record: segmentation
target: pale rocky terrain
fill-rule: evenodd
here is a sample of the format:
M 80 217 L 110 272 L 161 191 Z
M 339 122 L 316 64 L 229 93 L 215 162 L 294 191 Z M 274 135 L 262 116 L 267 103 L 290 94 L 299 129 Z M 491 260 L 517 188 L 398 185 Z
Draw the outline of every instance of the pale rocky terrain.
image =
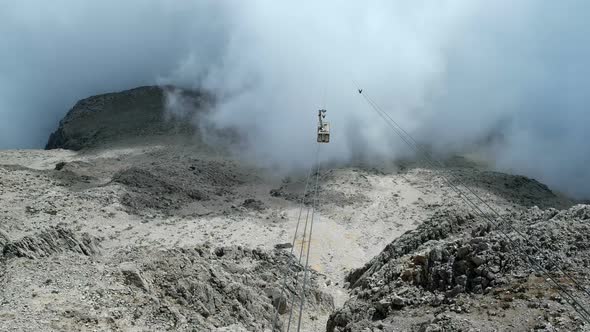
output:
M 277 331 L 286 329 L 291 296 L 299 296 L 303 268 L 287 244 L 293 240 L 307 170 L 278 173 L 233 157 L 225 149 L 205 144 L 193 127 L 165 115 L 162 89 L 149 87 L 86 99 L 75 106 L 49 140 L 48 150 L 0 150 L 0 331 L 270 331 L 278 309 Z M 567 209 L 575 203 L 532 179 L 488 171 L 486 166 L 459 156 L 448 161 L 445 170 L 434 170 L 412 161 L 394 161 L 377 164 L 332 164 L 320 174 L 319 197 L 322 203 L 316 216 L 311 247 L 312 283 L 306 290 L 302 331 L 529 331 L 547 323 L 561 331 L 584 329 L 563 300 L 552 298 L 553 288 L 516 260 L 496 273 L 495 282 L 477 287 L 475 272 L 453 271 L 447 284 L 432 284 L 414 276 L 441 264 L 431 256 L 442 247 L 457 262 L 457 249 L 486 242 L 486 263 L 501 254 L 496 251 L 497 231 L 485 227 L 485 222 L 471 216 L 461 198 L 439 177 L 440 172 L 459 178 L 543 245 L 546 223 L 562 223 L 567 234 L 578 233 L 583 237 L 561 236 L 562 228 L 555 226 L 551 233 L 562 242 L 543 246 L 565 260 L 565 264 L 586 282 L 588 222 L 587 206 L 579 205 L 566 212 L 544 209 Z M 148 108 L 151 115 L 133 123 L 133 130 L 127 130 L 116 118 L 122 109 L 126 120 Z M 186 93 L 198 106 L 209 101 L 202 94 Z M 280 292 L 285 270 L 289 270 L 286 296 Z M 447 294 L 447 287 L 460 285 L 457 294 Z M 296 254 L 303 244 L 300 238 L 293 249 Z M 523 283 L 526 291 L 512 290 Z M 509 294 L 527 294 L 526 300 Z M 535 291 L 544 294 L 531 301 Z
M 590 264 L 590 206 L 578 205 L 564 211 L 549 209 L 543 211 L 536 207 L 526 211 L 508 215 L 498 228 L 471 214 L 454 210 L 441 211 L 414 230 L 399 237 L 362 268 L 352 271 L 346 278 L 353 296 L 329 318 L 328 331 L 392 330 L 397 331 L 523 331 L 533 330 L 552 331 L 584 331 L 584 323 L 567 303 L 570 299 L 556 287 L 542 270 L 554 271 L 550 274 L 586 308 L 590 303 L 587 294 L 590 282 L 588 271 Z M 555 263 L 568 274 L 556 272 Z M 580 287 L 576 287 L 575 282 L 580 282 Z M 525 241 L 519 232 L 525 235 Z

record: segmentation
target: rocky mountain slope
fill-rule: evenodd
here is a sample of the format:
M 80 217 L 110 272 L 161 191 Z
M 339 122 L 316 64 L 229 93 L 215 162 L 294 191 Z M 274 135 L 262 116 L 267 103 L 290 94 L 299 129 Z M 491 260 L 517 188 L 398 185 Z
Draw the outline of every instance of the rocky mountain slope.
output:
M 194 127 L 191 122 L 197 112 L 206 112 L 208 106 L 213 100 L 203 92 L 184 90 L 172 87 L 146 86 L 125 91 L 94 96 L 78 101 L 60 122 L 56 131 L 51 134 L 46 145 L 46 149 L 55 149 L 59 148 L 77 150 L 111 144 L 115 142 L 122 142 L 126 144 L 157 138 L 161 141 L 176 138 L 183 138 L 194 134 Z M 172 91 L 179 95 L 184 104 L 183 113 L 177 114 L 171 114 L 166 111 L 166 93 Z
M 350 273 L 347 277 L 353 295 L 344 306 L 331 315 L 327 331 L 397 330 L 418 331 L 506 331 L 552 330 L 573 331 L 582 330 L 584 322 L 567 303 L 570 299 L 548 278 L 554 278 L 579 300 L 583 306 L 588 307 L 590 300 L 585 292 L 590 290 L 590 206 L 580 205 L 561 211 L 553 209 L 543 210 L 535 208 L 508 216 L 496 228 L 487 221 L 477 219 L 473 215 L 449 211 L 438 213 L 415 230 L 407 233 L 395 240 L 365 266 Z M 576 287 L 574 280 L 581 283 L 582 288 Z M 542 270 L 551 271 L 548 276 Z M 561 273 L 558 268 L 568 274 Z
M 270 330 L 275 314 L 285 312 L 287 300 L 296 293 L 298 287 L 293 277 L 287 278 L 287 292 L 281 296 L 284 269 L 288 269 L 291 276 L 302 273 L 302 267 L 289 254 L 278 251 L 252 250 L 239 247 L 212 247 L 201 245 L 165 250 L 139 246 L 101 254 L 92 249 L 97 245 L 83 234 L 80 239 L 70 230 L 60 229 L 54 232 L 46 232 L 4 245 L 2 264 L 3 325 L 1 329 L 8 331 L 24 330 L 31 331 L 51 330 L 68 331 L 82 330 L 125 331 L 169 330 L 180 331 L 257 331 Z M 327 311 L 334 308 L 331 296 L 317 290 L 318 275 L 312 273 L 310 286 L 305 293 L 309 305 L 319 310 Z M 61 241 L 46 240 L 57 234 L 61 234 Z M 283 323 L 277 319 L 278 328 Z
M 291 249 L 306 175 L 304 170 L 280 174 L 235 158 L 223 146 L 206 144 L 190 122 L 199 117 L 171 117 L 165 114 L 164 88 L 148 87 L 83 99 L 70 111 L 50 139 L 47 150 L 0 150 L 0 331 L 271 331 L 276 315 L 276 330 L 286 330 L 292 301 L 300 295 L 302 264 L 297 254 L 308 244 L 297 239 Z M 314 224 L 310 262 L 313 271 L 302 317 L 302 331 L 516 331 L 548 328 L 564 331 L 585 328 L 550 284 L 526 267 L 494 227 L 471 215 L 460 196 L 446 186 L 439 172 L 459 178 L 541 247 L 541 252 L 523 243 L 523 249 L 548 269 L 554 268 L 541 259 L 545 256 L 563 258 L 563 267 L 586 283 L 588 210 L 529 178 L 493 172 L 466 158 L 457 157 L 447 161 L 447 169 L 434 170 L 412 161 L 391 161 L 373 165 L 333 164 L 319 175 L 319 196 L 322 202 Z M 183 91 L 198 106 L 193 112 L 204 112 L 202 95 Z M 281 296 L 279 287 L 287 270 L 287 292 Z

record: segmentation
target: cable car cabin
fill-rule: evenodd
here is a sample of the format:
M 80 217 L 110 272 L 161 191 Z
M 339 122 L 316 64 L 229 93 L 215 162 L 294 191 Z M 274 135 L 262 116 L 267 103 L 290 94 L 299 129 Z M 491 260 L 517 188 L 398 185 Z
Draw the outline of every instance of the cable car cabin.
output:
M 318 128 L 317 142 L 320 143 L 329 143 L 330 136 L 329 123 L 327 122 L 322 122 Z
M 317 142 L 320 143 L 328 143 L 329 141 L 330 132 L 329 127 L 329 123 L 323 121 L 326 115 L 325 116 L 326 110 L 321 108 L 318 112 L 319 123 L 318 124 L 318 129 Z

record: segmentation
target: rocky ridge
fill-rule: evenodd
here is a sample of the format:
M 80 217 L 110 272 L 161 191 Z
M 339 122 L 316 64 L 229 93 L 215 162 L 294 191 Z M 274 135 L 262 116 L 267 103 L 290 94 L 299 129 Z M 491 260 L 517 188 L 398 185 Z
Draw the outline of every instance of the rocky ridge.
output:
M 512 214 L 506 218 L 510 226 L 503 222 L 497 229 L 484 220 L 479 220 L 472 215 L 451 211 L 439 213 L 413 231 L 406 233 L 386 247 L 383 252 L 363 267 L 350 273 L 347 278 L 353 296 L 344 306 L 331 315 L 327 327 L 327 331 L 389 330 L 383 326 L 404 326 L 401 330 L 424 331 L 447 331 L 473 331 L 512 330 L 556 328 L 569 331 L 583 328 L 583 323 L 560 295 L 556 286 L 545 280 L 546 276 L 530 266 L 533 261 L 549 271 L 574 294 L 583 293 L 558 272 L 554 263 L 588 288 L 590 284 L 587 271 L 590 266 L 590 206 L 579 205 L 560 212 L 554 209 L 543 210 L 532 208 L 525 212 Z M 534 314 L 543 317 L 541 321 L 530 321 L 525 329 L 516 318 Z M 418 311 L 431 313 L 420 318 L 416 317 Z M 516 233 L 514 229 L 526 235 L 526 241 Z M 587 306 L 590 302 L 583 296 L 578 296 Z
M 298 288 L 293 276 L 303 272 L 302 266 L 296 263 L 291 255 L 278 251 L 268 251 L 238 247 L 224 247 L 212 248 L 205 245 L 192 248 L 180 249 L 151 253 L 145 250 L 133 251 L 120 256 L 118 260 L 123 262 L 119 267 L 126 283 L 141 290 L 135 297 L 133 306 L 129 303 L 137 324 L 152 327 L 172 325 L 174 330 L 186 331 L 203 330 L 213 330 L 230 325 L 237 329 L 263 331 L 271 329 L 271 325 L 278 310 L 281 315 L 290 307 L 289 300 Z M 305 295 L 309 305 L 319 310 L 333 310 L 333 299 L 317 289 L 318 275 L 312 272 L 311 279 L 311 287 L 307 288 Z M 289 269 L 289 276 L 286 280 L 288 292 L 281 294 L 281 286 L 285 269 Z M 143 256 L 140 264 L 134 264 L 136 254 Z M 277 321 L 277 328 L 282 328 L 284 323 L 280 317 Z M 129 302 L 130 298 L 123 296 L 123 300 Z
M 78 101 L 60 122 L 56 131 L 51 134 L 46 145 L 46 149 L 63 149 L 78 150 L 103 146 L 109 144 L 140 142 L 159 136 L 162 141 L 176 138 L 191 138 L 195 133 L 195 127 L 191 121 L 198 112 L 205 112 L 211 102 L 211 97 L 203 92 L 186 90 L 168 86 L 146 86 L 124 91 L 94 96 Z M 182 112 L 167 112 L 167 96 L 168 92 L 173 92 L 182 99 Z
M 47 329 L 44 320 L 59 317 L 50 327 L 55 330 L 78 330 L 82 325 L 97 330 L 221 331 L 271 331 L 276 316 L 276 328 L 282 329 L 285 324 L 283 314 L 289 309 L 291 297 L 295 295 L 297 309 L 299 287 L 293 276 L 298 275 L 301 281 L 303 267 L 289 254 L 278 250 L 270 251 L 238 247 L 211 247 L 206 245 L 166 250 L 137 247 L 120 250 L 112 256 L 105 256 L 92 250 L 93 246 L 89 244 L 84 236 L 76 236 L 73 232 L 59 229 L 43 232 L 36 238 L 29 237 L 4 246 L 3 270 L 0 277 L 5 288 L 2 293 L 6 297 L 3 305 L 10 306 L 17 315 L 14 320 L 6 322 L 5 328 Z M 305 294 L 307 305 L 321 312 L 330 312 L 334 307 L 332 297 L 318 289 L 318 274 L 311 272 Z M 19 304 L 29 296 L 44 302 L 57 295 L 68 305 L 36 307 L 32 313 L 28 307 Z M 283 281 L 287 285 L 285 294 L 280 291 Z M 23 319 L 32 315 L 37 318 L 33 321 Z M 288 277 L 284 280 L 284 271 L 288 269 Z M 58 236 L 58 240 L 43 241 Z M 56 263 L 64 266 L 55 270 Z
M 62 226 L 51 227 L 41 232 L 34 235 L 29 235 L 17 240 L 10 240 L 8 235 L 0 231 L 0 251 L 5 259 L 20 257 L 33 259 L 66 252 L 74 252 L 88 256 L 96 254 L 100 251 L 100 240 L 86 233 L 78 234 Z

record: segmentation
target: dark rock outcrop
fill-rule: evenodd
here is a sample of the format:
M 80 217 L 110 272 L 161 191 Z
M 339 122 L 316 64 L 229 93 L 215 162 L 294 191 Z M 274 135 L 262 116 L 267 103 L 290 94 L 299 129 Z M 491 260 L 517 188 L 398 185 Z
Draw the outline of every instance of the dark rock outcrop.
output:
M 59 148 L 77 150 L 96 147 L 109 143 L 116 143 L 121 140 L 141 140 L 142 138 L 160 136 L 189 135 L 193 133 L 194 127 L 191 123 L 196 112 L 206 109 L 211 99 L 208 95 L 195 91 L 183 90 L 171 87 L 145 86 L 125 91 L 94 96 L 78 101 L 61 121 L 57 130 L 51 134 L 46 145 L 46 149 L 55 149 Z M 166 112 L 166 93 L 172 91 L 182 99 L 182 112 Z
M 247 198 L 242 204 L 242 206 L 247 209 L 258 211 L 262 211 L 266 209 L 266 208 L 265 204 L 261 201 L 256 199 L 251 198 Z
M 126 207 L 130 213 L 139 214 L 159 212 L 167 215 L 176 212 L 192 203 L 203 201 L 211 201 L 211 197 L 233 197 L 235 188 L 254 176 L 241 170 L 233 163 L 216 160 L 187 158 L 179 164 L 146 164 L 121 170 L 114 174 L 111 182 L 123 185 L 127 192 L 121 196 L 121 203 Z M 216 207 L 210 203 L 206 203 L 212 209 Z
M 7 244 L 11 242 L 10 239 L 9 235 L 7 233 L 0 229 L 0 249 L 4 248 Z
M 35 235 L 27 236 L 15 241 L 11 241 L 4 238 L 1 242 L 5 242 L 2 251 L 3 256 L 7 258 L 24 257 L 34 259 L 56 254 L 67 252 L 73 252 L 88 256 L 93 255 L 99 252 L 99 243 L 98 239 L 86 233 L 77 234 L 70 230 L 59 226 L 47 229 Z

